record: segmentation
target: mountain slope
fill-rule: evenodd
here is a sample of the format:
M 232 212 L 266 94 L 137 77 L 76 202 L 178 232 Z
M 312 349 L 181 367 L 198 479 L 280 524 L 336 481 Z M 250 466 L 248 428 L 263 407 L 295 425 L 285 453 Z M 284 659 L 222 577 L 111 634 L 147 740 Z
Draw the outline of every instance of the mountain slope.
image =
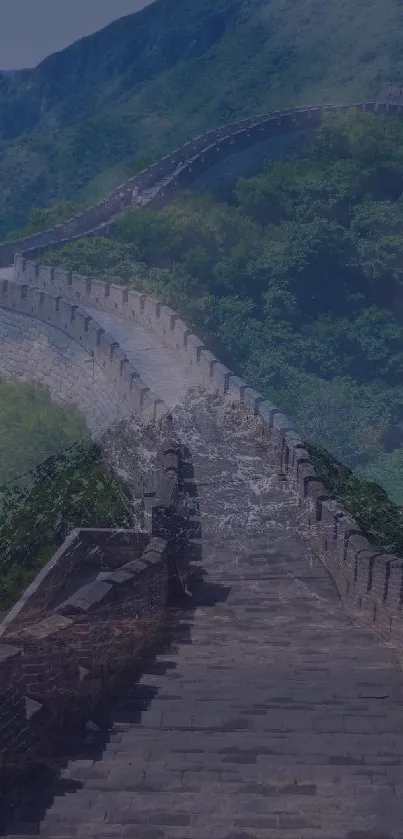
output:
M 45 61 L 35 71 L 25 71 L 0 84 L 0 114 L 4 126 L 4 114 L 8 107 L 8 132 L 25 107 L 35 131 L 0 143 L 0 237 L 24 223 L 32 206 L 45 206 L 55 201 L 87 197 L 86 186 L 96 179 L 90 196 L 96 198 L 130 173 L 133 157 L 145 154 L 155 158 L 206 128 L 256 112 L 311 103 L 352 101 L 375 98 L 383 81 L 403 78 L 403 58 L 400 41 L 402 10 L 400 0 L 366 0 L 247 0 L 180 0 L 173 6 L 166 0 L 159 0 L 140 12 L 116 22 Z
M 47 58 L 35 68 L 0 77 L 0 139 L 10 139 L 28 130 L 61 127 L 76 123 L 91 116 L 101 109 L 123 101 L 166 70 L 189 58 L 202 55 L 234 25 L 239 21 L 246 8 L 242 0 L 208 0 L 202 4 L 188 0 L 176 0 L 173 7 L 171 0 L 158 0 L 139 12 L 120 19 L 92 35 L 79 40 L 69 47 Z

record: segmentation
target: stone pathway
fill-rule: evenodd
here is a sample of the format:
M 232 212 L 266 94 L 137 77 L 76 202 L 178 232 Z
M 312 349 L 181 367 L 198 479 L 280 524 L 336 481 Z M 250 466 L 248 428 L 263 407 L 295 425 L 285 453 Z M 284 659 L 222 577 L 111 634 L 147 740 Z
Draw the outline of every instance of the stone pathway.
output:
M 176 428 L 192 453 L 199 491 L 204 579 L 193 583 L 193 596 L 178 613 L 170 646 L 147 667 L 137 684 L 133 683 L 110 710 L 101 732 L 83 732 L 69 747 L 70 760 L 57 780 L 44 785 L 34 804 L 22 808 L 4 835 L 86 839 L 333 839 L 403 838 L 403 748 L 402 677 L 393 653 L 377 641 L 370 631 L 353 625 L 343 610 L 335 589 L 324 567 L 310 556 L 300 537 L 295 502 L 232 409 L 216 399 L 194 392 L 174 414 Z
M 170 393 L 178 435 L 192 453 L 199 494 L 203 579 L 193 582 L 193 596 L 177 614 L 171 644 L 122 695 L 97 732 L 84 731 L 68 744 L 68 759 L 58 778 L 43 784 L 34 801 L 23 806 L 2 835 L 67 839 L 356 839 L 403 839 L 403 679 L 394 654 L 367 630 L 354 625 L 343 610 L 334 585 L 322 565 L 312 557 L 299 536 L 298 507 L 237 412 L 217 398 L 187 389 L 189 382 L 173 355 L 118 318 L 96 312 L 133 360 L 142 376 L 165 400 Z M 125 457 L 130 470 L 130 447 L 125 439 Z
M 129 322 L 119 318 L 114 315 L 85 305 L 83 306 L 98 323 L 115 338 L 124 350 L 130 363 L 135 367 L 146 384 L 171 408 L 182 402 L 187 390 L 193 385 L 192 378 L 170 348 L 164 347 L 159 341 L 155 333 L 139 325 L 134 326 Z

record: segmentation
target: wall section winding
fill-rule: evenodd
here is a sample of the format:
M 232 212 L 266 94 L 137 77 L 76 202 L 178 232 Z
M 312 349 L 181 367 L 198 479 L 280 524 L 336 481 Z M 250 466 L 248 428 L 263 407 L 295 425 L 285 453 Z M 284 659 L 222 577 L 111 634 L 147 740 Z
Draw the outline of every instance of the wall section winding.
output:
M 162 344 L 171 349 L 190 373 L 195 384 L 218 393 L 233 404 L 241 407 L 247 416 L 258 422 L 262 441 L 268 444 L 274 464 L 285 475 L 300 507 L 306 540 L 329 571 L 350 614 L 369 623 L 385 639 L 392 642 L 403 652 L 403 558 L 378 552 L 363 535 L 357 523 L 331 496 L 316 474 L 302 440 L 293 430 L 288 418 L 279 409 L 221 363 L 173 310 L 162 302 L 131 289 L 30 262 L 18 254 L 15 260 L 15 273 L 20 289 L 31 287 L 36 300 L 41 292 L 35 286 L 54 290 L 72 301 L 115 313 L 121 318 L 155 330 Z M 76 307 L 70 302 L 70 312 Z
M 262 140 L 294 131 L 319 127 L 324 113 L 343 113 L 353 108 L 380 116 L 395 116 L 403 113 L 403 104 L 374 102 L 343 105 L 327 105 L 286 110 L 259 115 L 209 130 L 185 144 L 115 189 L 99 203 L 85 210 L 71 219 L 47 230 L 26 238 L 0 244 L 0 268 L 11 264 L 17 252 L 25 252 L 31 249 L 42 250 L 51 246 L 60 246 L 84 235 L 93 236 L 107 236 L 115 219 L 127 208 L 145 204 L 157 208 L 169 201 L 177 190 L 187 187 L 203 172 L 215 163 Z
M 0 265 L 9 265 L 15 255 L 16 285 L 3 280 L 2 305 L 47 320 L 94 353 L 97 363 L 104 368 L 110 381 L 130 404 L 134 413 L 145 410 L 157 417 L 166 407 L 151 393 L 143 388 L 138 376 L 128 362 L 118 344 L 97 325 L 81 305 L 118 314 L 122 318 L 154 330 L 163 344 L 173 350 L 191 373 L 195 383 L 219 392 L 223 397 L 239 405 L 259 422 L 262 436 L 270 445 L 276 465 L 284 472 L 295 491 L 308 528 L 309 541 L 331 573 L 348 608 L 355 613 L 363 614 L 383 636 L 403 646 L 403 558 L 376 553 L 360 531 L 357 524 L 331 497 L 316 475 L 302 441 L 294 432 L 283 413 L 219 362 L 175 312 L 161 302 L 131 289 L 36 264 L 32 260 L 51 244 L 64 244 L 83 235 L 107 235 L 112 221 L 125 207 L 138 203 L 158 206 L 170 200 L 176 189 L 186 186 L 218 160 L 276 134 L 318 126 L 325 112 L 343 112 L 353 108 L 383 116 L 402 114 L 403 104 L 370 103 L 306 108 L 260 116 L 207 132 L 166 157 L 125 184 L 98 205 L 64 224 L 25 240 L 0 246 Z

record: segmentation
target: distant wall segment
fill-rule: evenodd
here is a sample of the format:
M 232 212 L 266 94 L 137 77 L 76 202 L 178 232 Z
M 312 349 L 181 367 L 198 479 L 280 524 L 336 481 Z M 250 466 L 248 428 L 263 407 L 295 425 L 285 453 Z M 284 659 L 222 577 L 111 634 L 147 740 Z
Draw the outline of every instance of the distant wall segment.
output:
M 342 112 L 354 108 L 381 116 L 403 114 L 403 104 L 371 102 L 344 105 L 327 105 L 274 112 L 245 119 L 232 124 L 212 129 L 193 139 L 119 186 L 99 203 L 83 211 L 71 219 L 56 226 L 51 229 L 17 241 L 0 243 L 0 268 L 11 264 L 17 252 L 25 252 L 30 249 L 43 249 L 52 246 L 65 244 L 83 236 L 108 236 L 112 222 L 127 208 L 141 204 L 158 207 L 170 200 L 176 191 L 189 186 L 205 171 L 220 160 L 266 139 L 286 133 L 318 127 L 325 113 Z

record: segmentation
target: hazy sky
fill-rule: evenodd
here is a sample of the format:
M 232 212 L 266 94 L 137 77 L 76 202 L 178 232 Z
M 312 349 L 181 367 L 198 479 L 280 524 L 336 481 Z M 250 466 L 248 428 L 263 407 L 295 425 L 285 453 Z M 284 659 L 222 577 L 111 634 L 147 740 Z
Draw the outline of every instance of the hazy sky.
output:
M 59 51 L 81 37 L 92 33 L 118 18 L 137 11 L 152 1 L 150 0 L 0 0 L 0 69 L 17 69 L 33 67 L 49 54 Z

